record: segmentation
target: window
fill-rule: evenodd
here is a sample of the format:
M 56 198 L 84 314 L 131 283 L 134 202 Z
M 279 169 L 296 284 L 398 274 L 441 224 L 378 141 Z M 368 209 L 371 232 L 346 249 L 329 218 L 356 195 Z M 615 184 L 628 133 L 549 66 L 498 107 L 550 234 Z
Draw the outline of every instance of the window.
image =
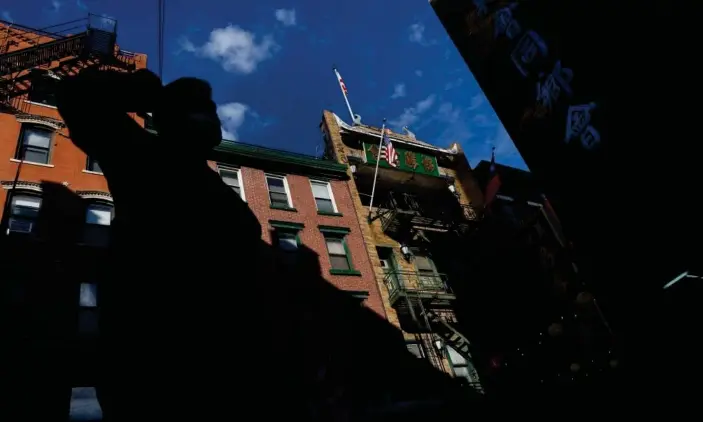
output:
M 271 207 L 276 208 L 291 208 L 293 207 L 286 178 L 284 176 L 266 175 L 266 179 L 268 188 Z
M 226 185 L 230 187 L 244 200 L 245 200 L 243 185 L 242 183 L 241 170 L 236 168 L 227 168 L 218 166 L 218 171 L 222 179 Z
M 415 341 L 406 341 L 406 344 L 407 350 L 417 358 L 420 359 L 424 359 L 425 357 L 424 351 L 420 343 L 419 343 Z
M 350 229 L 342 227 L 328 226 L 318 226 L 324 237 L 327 251 L 330 260 L 331 268 L 330 273 L 334 275 L 362 275 L 359 271 L 355 270 L 353 264 L 347 242 L 345 237 L 350 233 Z
M 283 253 L 284 262 L 288 264 L 293 264 L 297 258 L 296 252 L 298 251 L 300 244 L 299 232 L 305 227 L 300 223 L 272 220 L 268 220 L 273 230 L 271 232 L 273 245 L 278 247 Z
M 44 164 L 49 164 L 50 150 L 53 132 L 49 130 L 34 126 L 24 125 L 21 134 L 21 141 L 18 146 L 16 158 L 25 161 Z
M 351 267 L 345 244 L 344 239 L 338 238 L 326 238 L 326 244 L 331 264 L 333 269 L 346 270 L 352 269 Z
M 414 261 L 419 280 L 421 287 L 432 288 L 443 288 L 443 283 L 441 277 L 437 272 L 433 261 L 427 256 L 420 254 L 415 254 Z
M 92 204 L 87 207 L 86 216 L 86 224 L 84 232 L 84 243 L 95 246 L 106 246 L 109 240 L 109 228 L 113 215 L 113 210 L 112 206 L 100 204 Z
M 86 170 L 89 171 L 98 173 L 102 173 L 102 170 L 99 165 L 98 162 L 90 157 L 87 157 Z
M 318 212 L 330 214 L 335 214 L 338 212 L 333 197 L 330 182 L 315 181 L 311 181 L 312 192 L 315 200 Z
M 78 327 L 79 333 L 86 335 L 92 335 L 97 334 L 98 330 L 97 289 L 97 285 L 93 283 L 81 283 L 79 293 L 79 304 Z
M 8 229 L 10 232 L 21 233 L 30 233 L 34 230 L 39 214 L 41 203 L 41 198 L 37 196 L 23 195 L 12 195 L 12 201 Z
M 465 378 L 469 382 L 477 382 L 473 378 L 473 369 L 468 361 L 460 354 L 454 349 L 450 346 L 447 346 L 448 356 L 455 377 L 460 378 Z
M 285 252 L 296 252 L 298 249 L 298 237 L 296 233 L 288 232 L 284 232 L 279 230 L 276 233 L 277 242 L 280 249 Z
M 28 96 L 28 101 L 41 104 L 56 107 L 55 88 L 56 81 L 48 76 L 41 76 L 43 77 L 34 78 Z

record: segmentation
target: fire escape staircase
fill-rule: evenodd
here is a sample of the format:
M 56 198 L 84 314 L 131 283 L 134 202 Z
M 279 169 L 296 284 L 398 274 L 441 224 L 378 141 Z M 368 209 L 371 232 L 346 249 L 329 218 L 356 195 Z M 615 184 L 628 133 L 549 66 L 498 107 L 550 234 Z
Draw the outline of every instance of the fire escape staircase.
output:
M 473 366 L 473 358 L 470 352 L 470 341 L 462 334 L 449 322 L 437 315 L 431 308 L 423 308 L 423 316 L 429 324 L 432 332 L 442 338 L 445 344 L 449 346 L 465 359 L 469 366 L 472 378 L 478 380 L 478 375 Z M 480 392 L 484 392 L 479 382 L 476 382 L 471 386 Z
M 43 70 L 56 80 L 64 76 L 86 67 L 98 65 L 106 65 L 133 71 L 135 67 L 135 59 L 133 55 L 124 55 L 119 52 L 115 53 L 116 33 L 112 30 L 108 30 L 97 27 L 91 27 L 89 22 L 86 31 L 73 35 L 67 36 L 55 35 L 55 40 L 43 43 L 39 43 L 26 48 L 10 52 L 5 51 L 0 56 L 0 108 L 16 113 L 23 111 L 18 102 L 12 100 L 27 93 L 32 84 L 25 83 L 36 75 L 32 71 L 41 66 L 48 66 L 57 61 L 68 58 L 74 59 L 61 61 L 58 67 Z

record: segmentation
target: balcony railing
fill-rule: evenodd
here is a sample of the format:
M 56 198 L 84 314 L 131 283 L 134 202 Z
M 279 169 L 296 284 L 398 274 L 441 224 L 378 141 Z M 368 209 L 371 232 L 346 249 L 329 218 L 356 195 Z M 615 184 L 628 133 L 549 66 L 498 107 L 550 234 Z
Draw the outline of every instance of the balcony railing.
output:
M 389 291 L 389 300 L 392 305 L 399 298 L 404 295 L 413 294 L 419 296 L 423 296 L 430 297 L 438 295 L 454 295 L 447 282 L 447 276 L 444 274 L 424 274 L 416 272 L 406 271 L 391 271 L 386 273 L 384 278 L 384 282 Z

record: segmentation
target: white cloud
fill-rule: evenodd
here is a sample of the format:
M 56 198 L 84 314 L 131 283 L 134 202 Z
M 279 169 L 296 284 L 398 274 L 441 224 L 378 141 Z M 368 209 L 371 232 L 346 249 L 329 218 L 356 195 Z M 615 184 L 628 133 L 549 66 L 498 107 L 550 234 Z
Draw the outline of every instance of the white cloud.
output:
M 433 118 L 437 121 L 441 122 L 443 129 L 438 138 L 441 143 L 446 144 L 453 142 L 464 142 L 474 137 L 474 134 L 469 125 L 462 109 L 456 107 L 448 102 L 444 102 L 437 110 Z
M 237 140 L 238 136 L 237 132 L 244 122 L 247 114 L 250 113 L 250 107 L 244 104 L 236 102 L 231 102 L 217 106 L 217 113 L 221 121 L 222 127 L 222 138 L 228 140 Z
M 401 98 L 406 96 L 406 88 L 405 84 L 400 83 L 402 84 L 397 84 L 395 85 L 393 94 L 391 95 L 391 99 Z
M 454 81 L 446 83 L 444 89 L 446 90 L 450 90 L 458 87 L 462 85 L 463 83 L 463 79 L 461 78 L 459 78 Z
M 409 37 L 410 41 L 418 43 L 422 43 L 424 40 L 424 32 L 425 28 L 424 25 L 417 23 L 411 25 L 409 29 L 410 33 Z
M 409 40 L 412 42 L 417 43 L 421 45 L 426 46 L 434 44 L 434 40 L 427 40 L 425 36 L 425 26 L 420 23 L 414 23 L 409 28 Z
M 415 75 L 422 78 L 423 74 L 422 70 L 415 70 Z
M 11 16 L 9 11 L 4 10 L 1 15 L 3 20 L 8 22 L 13 23 L 14 21 L 12 17 Z
M 229 25 L 227 27 L 213 29 L 207 42 L 199 47 L 186 38 L 181 40 L 181 49 L 219 62 L 226 71 L 247 74 L 254 72 L 260 63 L 272 57 L 273 53 L 279 48 L 270 34 L 265 36 L 258 43 L 255 35 L 237 26 Z
M 497 123 L 497 119 L 490 119 L 486 114 L 480 113 L 475 115 L 472 119 L 472 121 L 476 126 L 481 127 L 489 127 L 493 126 Z
M 56 12 L 58 13 L 61 7 L 61 2 L 57 0 L 52 0 L 51 3 L 52 7 L 52 11 Z
M 485 102 L 485 98 L 483 94 L 481 93 L 477 93 L 479 94 L 474 95 L 470 100 L 469 110 L 474 110 L 480 107 Z
M 415 106 L 405 109 L 403 113 L 397 118 L 389 121 L 390 125 L 399 130 L 406 126 L 410 126 L 419 120 L 422 114 L 426 113 L 431 108 L 435 101 L 435 95 L 433 94 L 415 104 Z
M 275 12 L 275 18 L 285 26 L 296 26 L 296 13 L 294 9 L 289 10 L 283 9 L 277 9 Z

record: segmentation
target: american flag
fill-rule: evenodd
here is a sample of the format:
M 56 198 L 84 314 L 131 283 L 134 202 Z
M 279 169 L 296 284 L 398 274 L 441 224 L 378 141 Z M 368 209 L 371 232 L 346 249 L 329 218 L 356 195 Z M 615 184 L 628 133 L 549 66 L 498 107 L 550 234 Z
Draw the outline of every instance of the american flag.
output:
M 397 153 L 392 144 L 388 136 L 387 130 L 382 134 L 383 145 L 381 149 L 381 159 L 385 159 L 391 167 L 396 167 L 396 162 L 397 164 L 398 158 Z

